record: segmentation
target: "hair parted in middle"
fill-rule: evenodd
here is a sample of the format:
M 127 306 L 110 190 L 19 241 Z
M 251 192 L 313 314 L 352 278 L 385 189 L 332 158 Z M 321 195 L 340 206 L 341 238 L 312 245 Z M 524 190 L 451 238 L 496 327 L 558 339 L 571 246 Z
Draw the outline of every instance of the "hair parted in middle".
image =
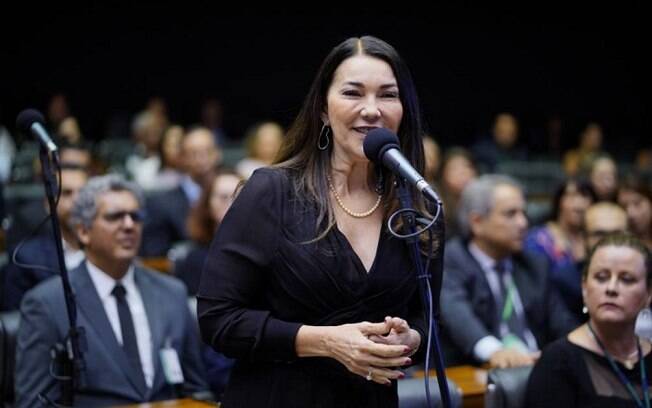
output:
M 276 167 L 288 170 L 297 197 L 305 204 L 315 206 L 317 211 L 316 234 L 318 239 L 324 236 L 335 223 L 334 215 L 328 199 L 329 195 L 327 176 L 330 172 L 332 146 L 322 151 L 317 148 L 320 131 L 323 125 L 321 117 L 327 109 L 327 94 L 336 70 L 346 59 L 359 55 L 365 55 L 382 60 L 390 66 L 396 79 L 399 90 L 399 96 L 403 109 L 403 115 L 398 132 L 401 150 L 417 171 L 423 174 L 424 164 L 421 117 L 415 85 L 406 64 L 393 47 L 382 40 L 371 36 L 349 38 L 333 48 L 323 62 L 311 86 L 300 112 L 289 129 L 279 154 Z M 384 187 L 383 206 L 387 212 L 399 207 L 393 185 L 394 177 L 384 173 Z M 421 198 L 413 188 L 413 199 L 420 209 L 425 209 Z M 373 174 L 380 174 L 377 169 Z

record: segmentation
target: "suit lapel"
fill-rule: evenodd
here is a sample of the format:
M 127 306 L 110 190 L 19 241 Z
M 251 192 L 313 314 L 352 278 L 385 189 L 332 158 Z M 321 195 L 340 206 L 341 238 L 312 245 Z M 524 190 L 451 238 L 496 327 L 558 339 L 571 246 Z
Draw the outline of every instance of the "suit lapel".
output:
M 468 243 L 462 243 L 463 249 L 466 253 L 466 258 L 471 260 L 471 267 L 475 269 L 475 273 L 473 275 L 480 277 L 480 283 L 477 288 L 482 292 L 474 294 L 477 300 L 482 297 L 486 297 L 490 301 L 492 305 L 494 310 L 496 309 L 496 302 L 490 285 L 488 279 L 484 270 L 476 259 L 471 253 L 468 248 Z
M 161 304 L 160 293 L 157 298 L 157 292 L 145 270 L 137 266 L 135 268 L 135 282 L 141 294 L 151 333 L 154 373 L 154 377 L 150 393 L 154 393 L 161 388 L 164 382 L 164 377 L 159 356 L 159 351 L 164 347 L 165 337 L 165 326 L 164 324 L 167 320 Z
M 88 323 L 98 335 L 100 340 L 106 349 L 107 353 L 111 360 L 115 361 L 139 395 L 144 397 L 147 391 L 142 386 L 142 381 L 138 381 L 133 370 L 131 370 L 125 354 L 117 339 L 106 314 L 106 312 L 88 272 L 84 261 L 79 268 L 72 274 L 71 283 L 75 291 L 76 302 L 80 310 L 87 318 Z

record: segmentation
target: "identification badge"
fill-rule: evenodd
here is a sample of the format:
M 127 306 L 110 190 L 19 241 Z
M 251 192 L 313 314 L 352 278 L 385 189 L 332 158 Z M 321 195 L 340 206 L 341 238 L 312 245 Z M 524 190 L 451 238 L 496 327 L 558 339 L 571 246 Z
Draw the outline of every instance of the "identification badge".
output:
M 168 345 L 160 350 L 160 357 L 163 370 L 166 380 L 167 384 L 181 384 L 184 382 L 183 371 L 182 371 L 178 355 L 175 349 Z

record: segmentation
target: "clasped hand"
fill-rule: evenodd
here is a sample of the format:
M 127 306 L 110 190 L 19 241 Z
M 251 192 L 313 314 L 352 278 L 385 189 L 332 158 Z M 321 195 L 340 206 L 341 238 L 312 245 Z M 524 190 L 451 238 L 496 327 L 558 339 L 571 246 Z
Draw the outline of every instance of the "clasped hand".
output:
M 387 316 L 383 322 L 377 323 L 363 322 L 332 327 L 329 344 L 330 354 L 350 371 L 361 376 L 380 384 L 389 385 L 393 379 L 403 378 L 404 374 L 394 368 L 411 364 L 410 356 L 418 349 L 420 342 L 420 335 L 415 330 L 411 329 L 406 321 L 400 318 Z

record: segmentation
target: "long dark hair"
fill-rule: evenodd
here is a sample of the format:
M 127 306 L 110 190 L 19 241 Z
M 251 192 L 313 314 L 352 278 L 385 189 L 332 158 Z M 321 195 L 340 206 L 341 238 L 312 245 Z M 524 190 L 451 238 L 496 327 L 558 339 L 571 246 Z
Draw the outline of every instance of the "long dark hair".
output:
M 590 183 L 584 179 L 571 177 L 566 179 L 558 185 L 554 193 L 552 201 L 552 206 L 549 220 L 557 222 L 561 211 L 561 202 L 564 196 L 568 193 L 571 188 L 573 188 L 582 196 L 591 200 L 591 204 L 597 202 L 597 196 Z
M 398 133 L 402 152 L 419 172 L 423 175 L 424 159 L 420 113 L 416 90 L 410 73 L 405 63 L 393 47 L 380 39 L 370 36 L 349 38 L 332 49 L 323 62 L 311 86 L 300 112 L 289 129 L 278 156 L 276 167 L 288 170 L 297 198 L 307 204 L 314 206 L 317 211 L 316 231 L 323 228 L 317 235 L 316 241 L 323 237 L 335 223 L 334 215 L 329 202 L 329 192 L 326 180 L 331 168 L 330 160 L 332 149 L 332 142 L 325 151 L 316 149 L 323 123 L 321 117 L 327 106 L 327 94 L 336 70 L 344 60 L 357 55 L 365 55 L 380 59 L 390 65 L 397 82 L 403 114 Z M 384 191 L 383 206 L 387 213 L 398 206 L 393 185 L 393 177 L 376 168 L 375 174 L 382 175 Z M 414 190 L 412 196 L 416 202 L 420 202 Z M 327 225 L 323 226 L 325 220 Z

